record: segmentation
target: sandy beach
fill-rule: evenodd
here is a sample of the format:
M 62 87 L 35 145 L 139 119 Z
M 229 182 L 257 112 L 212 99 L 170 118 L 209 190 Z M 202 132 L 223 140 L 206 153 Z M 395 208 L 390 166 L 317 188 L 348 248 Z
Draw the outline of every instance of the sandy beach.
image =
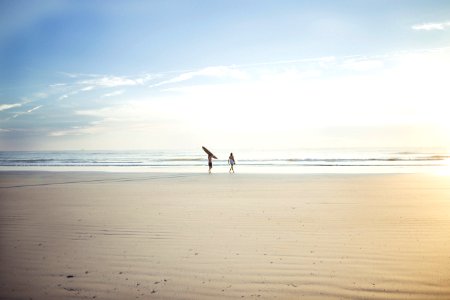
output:
M 172 174 L 77 172 L 30 172 L 0 172 L 0 299 L 296 299 L 450 299 L 450 176 L 415 174 L 309 174 L 305 175 L 205 174 Z

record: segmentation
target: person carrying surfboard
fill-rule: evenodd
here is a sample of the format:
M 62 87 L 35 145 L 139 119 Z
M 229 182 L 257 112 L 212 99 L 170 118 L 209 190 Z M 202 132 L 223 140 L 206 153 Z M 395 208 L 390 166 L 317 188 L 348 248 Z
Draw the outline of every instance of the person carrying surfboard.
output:
M 212 163 L 212 157 L 213 159 L 212 155 L 208 155 L 208 160 L 209 172 L 211 175 Z
M 208 160 L 209 172 L 211 175 L 212 163 L 212 159 L 217 159 L 217 157 L 205 147 L 203 145 L 202 148 L 208 156 Z
M 230 173 L 232 173 L 230 172 L 234 173 L 235 157 L 234 159 L 233 153 L 230 153 L 229 160 L 228 158 L 228 162 L 230 166 L 229 174 Z

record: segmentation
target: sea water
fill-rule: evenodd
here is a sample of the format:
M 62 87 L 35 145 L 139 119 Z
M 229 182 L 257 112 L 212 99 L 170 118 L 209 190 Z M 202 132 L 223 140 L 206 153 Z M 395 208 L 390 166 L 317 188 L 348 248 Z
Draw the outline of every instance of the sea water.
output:
M 289 150 L 247 149 L 233 151 L 237 164 L 234 169 L 239 173 L 397 173 L 450 171 L 450 154 L 447 149 L 437 148 L 418 148 L 414 149 L 386 148 L 374 149 L 360 148 L 328 149 L 293 149 Z M 181 151 L 177 150 L 101 151 L 0 151 L 0 170 L 34 170 L 57 171 L 102 171 L 125 172 L 190 172 L 199 173 L 207 171 L 207 156 L 199 146 L 199 149 Z M 213 173 L 229 172 L 228 160 L 229 151 L 221 149 L 211 149 L 218 158 L 213 163 Z

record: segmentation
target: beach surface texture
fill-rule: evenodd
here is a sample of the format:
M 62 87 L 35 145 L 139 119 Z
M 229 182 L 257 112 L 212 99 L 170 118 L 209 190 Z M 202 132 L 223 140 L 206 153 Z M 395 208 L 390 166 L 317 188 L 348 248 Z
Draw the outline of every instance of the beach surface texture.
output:
M 0 173 L 0 299 L 276 299 L 450 299 L 450 177 L 426 174 L 196 174 L 8 171 Z

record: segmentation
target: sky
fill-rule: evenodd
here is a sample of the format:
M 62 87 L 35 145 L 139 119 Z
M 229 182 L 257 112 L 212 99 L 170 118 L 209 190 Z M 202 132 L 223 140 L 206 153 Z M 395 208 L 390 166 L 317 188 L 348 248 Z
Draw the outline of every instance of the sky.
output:
M 334 147 L 450 147 L 449 89 L 450 67 L 450 2 L 427 0 L 279 1 L 227 0 L 109 1 L 48 1 L 0 0 L 0 150 L 78 150 L 193 149 L 205 144 L 212 148 L 245 149 L 288 149 Z

